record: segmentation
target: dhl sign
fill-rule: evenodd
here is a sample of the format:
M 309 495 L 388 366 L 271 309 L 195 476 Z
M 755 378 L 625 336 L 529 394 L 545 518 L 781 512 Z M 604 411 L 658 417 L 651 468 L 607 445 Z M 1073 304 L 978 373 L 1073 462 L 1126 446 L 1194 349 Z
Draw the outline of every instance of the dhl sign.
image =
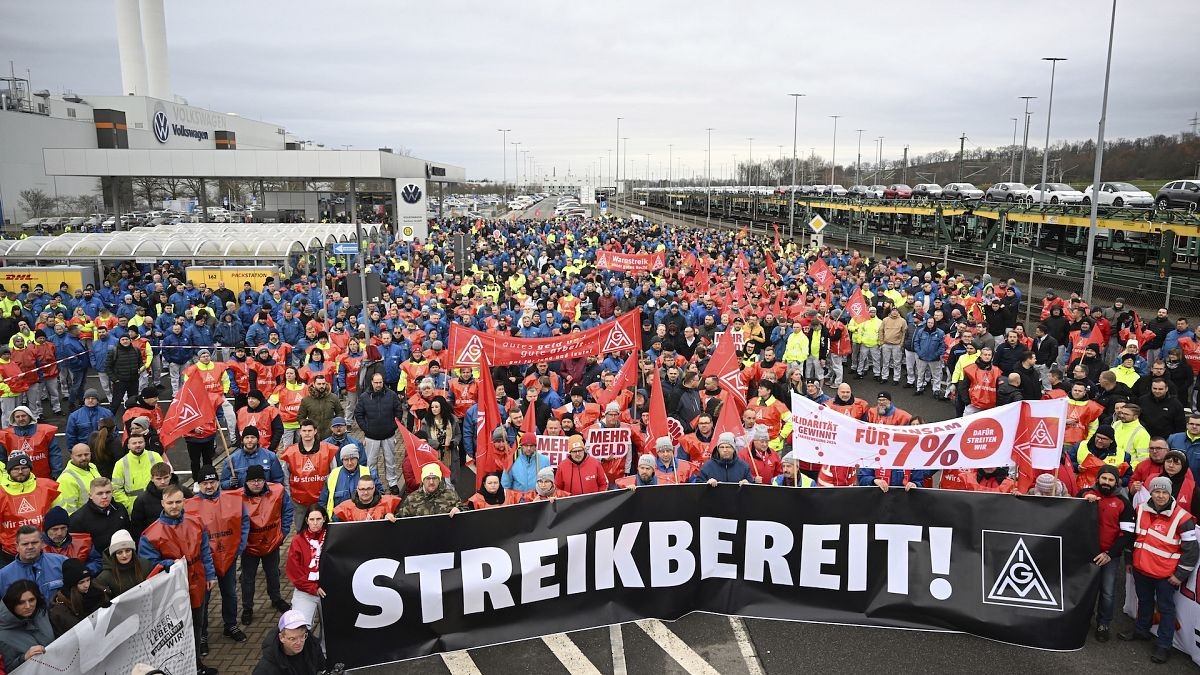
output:
M 86 285 L 95 283 L 94 271 L 90 267 L 74 266 L 47 266 L 45 267 L 0 267 L 0 283 L 5 289 L 20 292 L 22 284 L 27 284 L 30 290 L 41 284 L 46 293 L 54 293 L 58 291 L 61 284 L 66 283 L 70 292 L 86 287 Z

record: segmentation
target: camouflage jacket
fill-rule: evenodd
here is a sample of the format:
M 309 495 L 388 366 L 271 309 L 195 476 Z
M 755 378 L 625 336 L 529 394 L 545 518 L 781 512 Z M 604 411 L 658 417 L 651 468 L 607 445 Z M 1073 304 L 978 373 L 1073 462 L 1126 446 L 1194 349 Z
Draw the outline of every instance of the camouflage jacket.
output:
M 456 492 L 443 482 L 442 486 L 432 494 L 427 493 L 423 487 L 405 496 L 398 512 L 398 517 L 424 516 L 449 513 L 451 509 L 461 505 Z

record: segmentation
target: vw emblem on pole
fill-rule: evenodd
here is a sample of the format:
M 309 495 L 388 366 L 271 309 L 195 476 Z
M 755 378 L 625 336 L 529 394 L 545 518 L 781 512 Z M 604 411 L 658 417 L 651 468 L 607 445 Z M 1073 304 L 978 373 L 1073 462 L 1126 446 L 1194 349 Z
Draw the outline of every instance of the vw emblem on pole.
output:
M 152 121 L 152 130 L 156 140 L 160 143 L 166 143 L 170 134 L 170 129 L 165 111 L 161 105 L 157 105 Z
M 422 190 L 418 185 L 409 183 L 401 191 L 400 196 L 407 204 L 415 204 L 422 198 L 423 194 Z

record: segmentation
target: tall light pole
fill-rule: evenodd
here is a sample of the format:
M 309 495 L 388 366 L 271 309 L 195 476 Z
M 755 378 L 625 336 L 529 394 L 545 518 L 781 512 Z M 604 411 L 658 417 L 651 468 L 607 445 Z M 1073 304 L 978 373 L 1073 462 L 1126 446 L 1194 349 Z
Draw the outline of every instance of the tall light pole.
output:
M 1041 180 L 1043 184 L 1040 194 L 1040 202 L 1044 207 L 1046 200 L 1046 184 L 1048 180 L 1049 151 L 1050 133 L 1054 84 L 1057 62 L 1068 60 L 1060 57 L 1043 57 L 1042 60 L 1051 62 L 1052 68 L 1047 114 L 1046 133 Z
M 881 167 L 882 159 L 882 146 L 884 137 L 877 137 L 878 146 L 877 150 L 876 173 L 876 183 L 878 183 L 879 175 Z
M 620 121 L 624 118 L 616 117 L 616 138 L 615 142 L 616 146 L 617 160 L 614 179 L 615 202 L 614 207 L 619 206 L 620 194 L 619 186 L 620 174 Z
M 803 93 L 792 93 L 787 94 L 794 99 L 793 153 L 792 160 L 792 168 L 791 185 L 789 191 L 789 236 L 794 236 L 795 202 L 795 192 L 797 188 L 797 147 L 798 125 L 798 106 L 799 98 L 805 96 Z
M 706 225 L 710 224 L 711 214 L 711 133 L 714 128 L 706 128 L 708 141 L 708 145 L 706 155 L 707 162 L 706 175 Z
M 1024 125 L 1023 146 L 1022 144 L 1020 171 L 1018 181 L 1024 184 L 1029 134 L 1030 120 L 1029 101 L 1038 98 L 1034 96 L 1022 96 L 1018 98 L 1025 100 Z
M 747 184 L 754 185 L 753 174 L 753 170 L 754 170 L 752 154 L 753 140 L 755 140 L 751 137 L 747 139 L 749 144 L 748 163 L 748 167 Z
M 1013 128 L 1013 138 L 1012 145 L 1010 149 L 1010 170 L 1009 181 L 1013 181 L 1015 177 L 1015 165 L 1016 139 L 1018 122 L 1018 118 L 1010 118 L 1014 125 Z
M 1106 117 L 1115 23 L 1116 8 L 1117 0 L 1113 0 L 1110 23 L 1105 79 L 1102 100 L 1102 109 L 1099 123 L 1092 189 L 1087 248 L 1082 293 L 1086 302 L 1091 303 L 1094 277 L 1094 251 L 1097 232 L 1098 204 L 1098 194 L 1100 187 Z
M 624 160 L 621 161 L 625 163 L 621 165 L 621 167 L 626 178 L 627 183 L 629 179 L 629 168 L 628 164 L 629 160 L 628 155 L 628 149 L 627 145 L 628 137 L 622 137 L 624 144 L 622 149 L 625 156 Z
M 510 144 L 514 145 L 514 192 L 519 192 L 520 186 L 519 152 L 519 146 L 522 142 L 513 142 Z
M 507 165 L 506 161 L 507 155 L 507 147 L 506 134 L 512 129 L 497 129 L 502 132 L 502 165 L 503 177 L 502 186 L 504 203 L 507 207 L 507 179 L 506 175 Z
M 856 168 L 856 175 L 855 184 L 861 184 L 861 146 L 862 134 L 866 129 L 856 129 L 858 134 Z
M 831 197 L 833 196 L 832 186 L 834 185 L 834 173 L 836 165 L 836 150 L 837 128 L 837 121 L 840 115 L 831 115 L 830 117 L 834 120 L 833 131 L 833 140 L 831 156 L 830 182 L 829 184 L 831 188 L 829 192 Z

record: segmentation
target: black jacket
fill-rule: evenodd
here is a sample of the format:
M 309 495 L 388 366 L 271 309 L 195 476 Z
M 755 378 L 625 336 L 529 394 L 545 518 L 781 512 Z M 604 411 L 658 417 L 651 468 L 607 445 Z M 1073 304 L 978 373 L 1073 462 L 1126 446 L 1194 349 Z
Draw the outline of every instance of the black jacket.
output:
M 316 675 L 326 668 L 326 660 L 317 641 L 311 636 L 305 640 L 303 648 L 299 654 L 290 657 L 284 654 L 276 631 L 268 630 L 262 644 L 262 655 L 252 675 Z
M 1021 390 L 1013 386 L 1005 379 L 998 383 L 996 393 L 996 407 L 1022 400 L 1022 395 Z
M 1184 407 L 1177 397 L 1168 395 L 1163 401 L 1156 400 L 1152 394 L 1147 394 L 1136 401 L 1141 408 L 1139 419 L 1151 437 L 1159 437 L 1166 438 L 1172 434 L 1185 430 L 1185 418 Z
M 375 391 L 370 388 L 359 396 L 354 412 L 354 419 L 366 438 L 374 440 L 383 440 L 393 437 L 398 429 L 396 420 L 402 417 L 402 411 L 401 402 L 397 394 L 385 385 L 381 391 Z
M 114 500 L 107 509 L 102 509 L 89 499 L 84 505 L 71 515 L 69 526 L 71 531 L 91 534 L 93 544 L 97 551 L 106 551 L 109 547 L 112 535 L 120 529 L 131 530 L 131 519 L 124 505 Z
M 1049 334 L 1040 339 L 1035 337 L 1034 342 L 1034 348 L 1036 359 L 1036 364 L 1049 367 L 1053 366 L 1057 361 L 1059 344 L 1055 338 Z
M 1013 371 L 1019 374 L 1021 378 L 1021 384 L 1020 389 L 1022 396 L 1022 400 L 1033 401 L 1040 400 L 1042 395 L 1042 390 L 1040 378 L 1037 372 L 1032 368 L 1027 369 L 1018 367 Z
M 137 381 L 143 360 L 142 354 L 135 346 L 124 347 L 118 343 L 108 353 L 106 359 L 106 372 L 113 381 L 126 382 Z
M 130 524 L 127 528 L 135 541 L 139 540 L 144 530 L 158 518 L 162 511 L 162 492 L 152 481 L 147 484 L 145 491 L 136 498 L 129 518 Z M 194 493 L 189 489 L 180 485 L 185 499 L 190 499 Z M 172 476 L 172 484 L 179 485 L 178 476 Z

